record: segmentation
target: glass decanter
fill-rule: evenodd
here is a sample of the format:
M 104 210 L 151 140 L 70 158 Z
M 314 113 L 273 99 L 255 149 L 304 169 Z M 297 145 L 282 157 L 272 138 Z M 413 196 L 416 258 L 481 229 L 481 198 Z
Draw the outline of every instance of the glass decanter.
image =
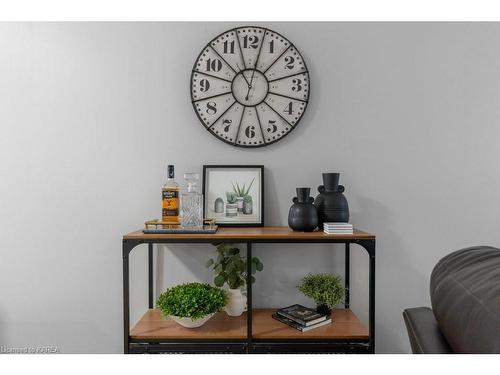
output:
M 197 192 L 197 183 L 199 179 L 199 173 L 185 173 L 184 178 L 188 184 L 187 189 L 188 191 L 181 194 L 181 226 L 189 228 L 201 228 L 203 225 L 202 209 L 203 199 L 202 194 Z

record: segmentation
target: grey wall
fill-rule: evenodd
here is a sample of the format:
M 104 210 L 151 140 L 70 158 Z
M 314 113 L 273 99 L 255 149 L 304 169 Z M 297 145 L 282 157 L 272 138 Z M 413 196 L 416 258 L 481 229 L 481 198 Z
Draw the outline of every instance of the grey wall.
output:
M 377 352 L 409 352 L 400 311 L 407 306 L 428 305 L 428 278 L 437 259 L 455 249 L 475 244 L 500 244 L 497 203 L 500 199 L 500 176 L 498 172 L 500 73 L 500 24 L 263 23 L 290 38 L 301 51 L 310 69 L 312 88 L 310 105 L 299 127 L 285 139 L 269 147 L 255 150 L 234 149 L 209 135 L 198 122 L 189 100 L 189 71 L 199 51 L 209 39 L 233 25 L 217 23 L 165 23 L 81 24 L 0 24 L 0 250 L 0 346 L 57 345 L 62 352 L 121 352 L 121 234 L 140 228 L 144 219 L 159 217 L 160 190 L 167 162 L 175 164 L 179 175 L 185 171 L 200 171 L 203 163 L 265 164 L 266 168 L 266 225 L 285 225 L 295 186 L 318 186 L 323 171 L 340 171 L 352 212 L 352 223 L 377 235 Z M 310 271 L 342 271 L 342 252 L 318 245 L 255 246 L 266 267 L 255 285 L 256 305 L 279 306 L 295 302 L 309 303 L 294 288 L 301 276 Z M 204 264 L 212 249 L 208 246 L 182 246 L 157 251 L 158 290 L 177 281 L 211 280 Z M 353 250 L 353 309 L 366 320 L 367 272 L 366 254 L 359 248 Z M 132 257 L 133 321 L 142 314 L 146 301 L 145 249 L 136 249 Z

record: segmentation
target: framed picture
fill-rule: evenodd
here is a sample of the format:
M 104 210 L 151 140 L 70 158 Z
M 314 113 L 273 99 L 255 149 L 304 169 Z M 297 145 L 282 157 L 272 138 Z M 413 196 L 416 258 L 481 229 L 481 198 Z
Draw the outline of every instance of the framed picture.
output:
M 203 180 L 204 218 L 214 218 L 218 226 L 263 226 L 264 222 L 264 166 L 260 165 L 203 165 Z

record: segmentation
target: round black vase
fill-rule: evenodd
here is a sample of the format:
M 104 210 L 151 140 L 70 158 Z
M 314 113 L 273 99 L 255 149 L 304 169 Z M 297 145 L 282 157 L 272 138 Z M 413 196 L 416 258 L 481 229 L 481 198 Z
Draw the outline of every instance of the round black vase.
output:
M 310 188 L 296 188 L 297 196 L 293 198 L 293 205 L 290 207 L 288 219 L 288 226 L 295 231 L 304 231 L 309 232 L 314 230 L 318 225 L 318 216 L 316 207 L 313 204 L 314 198 L 310 197 Z
M 323 222 L 349 222 L 349 209 L 347 200 L 343 193 L 345 190 L 344 186 L 338 184 L 340 173 L 323 173 L 323 184 L 318 187 L 319 194 L 314 201 L 314 205 L 316 206 L 318 214 L 318 224 L 320 229 L 323 229 Z
M 319 314 L 327 315 L 325 316 L 330 317 L 332 312 L 332 309 L 328 308 L 328 306 L 323 304 L 324 305 L 317 305 L 316 312 L 321 313 Z

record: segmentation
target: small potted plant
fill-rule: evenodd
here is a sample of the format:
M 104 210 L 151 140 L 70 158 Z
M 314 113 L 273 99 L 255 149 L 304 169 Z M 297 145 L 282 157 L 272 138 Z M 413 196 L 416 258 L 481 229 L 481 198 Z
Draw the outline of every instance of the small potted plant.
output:
M 206 265 L 208 268 L 212 267 L 215 273 L 214 284 L 221 288 L 225 283 L 229 287 L 228 292 L 228 300 L 225 309 L 226 313 L 231 316 L 240 316 L 246 309 L 247 300 L 246 296 L 242 294 L 241 288 L 246 284 L 247 270 L 247 264 L 246 257 L 240 256 L 240 250 L 231 244 L 223 243 L 216 246 L 218 255 L 217 260 L 209 259 Z M 251 270 L 252 274 L 251 278 L 252 284 L 255 280 L 254 273 L 263 270 L 263 264 L 258 258 L 254 257 L 251 260 Z
M 216 312 L 223 310 L 227 300 L 227 294 L 223 289 L 211 286 L 206 283 L 200 283 L 194 282 L 175 286 L 164 291 L 159 297 L 157 301 L 157 305 L 165 317 L 170 317 L 176 322 L 182 326 L 189 328 L 199 327 L 206 323 Z
M 226 216 L 229 217 L 237 216 L 238 207 L 236 194 L 233 192 L 226 192 L 226 197 L 227 201 L 226 208 Z
M 251 196 L 249 195 L 247 195 L 243 197 L 243 214 L 247 214 L 248 215 L 253 213 L 253 201 Z
M 244 197 L 248 195 L 251 187 L 255 179 L 256 178 L 253 178 L 246 190 L 245 187 L 246 183 L 241 186 L 241 188 L 237 181 L 236 184 L 232 183 L 233 187 L 233 190 L 236 195 L 236 198 L 238 206 L 238 212 L 242 212 L 243 214 Z
M 313 299 L 317 305 L 316 312 L 330 316 L 334 306 L 344 301 L 345 289 L 342 280 L 338 276 L 324 273 L 326 274 L 309 274 L 302 278 L 299 285 L 296 287 L 306 296 Z

